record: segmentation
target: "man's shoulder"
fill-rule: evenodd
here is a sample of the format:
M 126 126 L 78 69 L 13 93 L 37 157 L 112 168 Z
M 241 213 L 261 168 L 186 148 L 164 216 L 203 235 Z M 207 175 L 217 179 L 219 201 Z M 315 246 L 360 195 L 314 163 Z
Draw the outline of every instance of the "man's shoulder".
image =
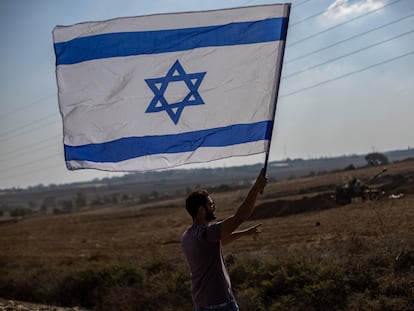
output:
M 220 228 L 220 224 L 222 224 L 218 222 L 216 223 L 206 225 L 208 226 L 200 225 L 192 225 L 185 230 L 183 234 L 184 235 L 188 234 L 192 234 L 200 232 L 207 231 L 216 230 Z
M 182 236 L 181 240 L 182 244 L 184 241 L 193 239 L 202 240 L 212 241 L 221 239 L 220 238 L 220 223 L 215 223 L 207 226 L 197 225 L 193 225 L 188 228 L 184 232 Z

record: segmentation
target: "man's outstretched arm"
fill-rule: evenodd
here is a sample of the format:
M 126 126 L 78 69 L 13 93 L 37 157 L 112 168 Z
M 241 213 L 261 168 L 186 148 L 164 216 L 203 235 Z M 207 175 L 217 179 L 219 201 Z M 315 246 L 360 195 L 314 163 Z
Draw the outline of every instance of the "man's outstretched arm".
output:
M 267 179 L 264 175 L 264 169 L 262 169 L 254 184 L 250 190 L 246 198 L 240 206 L 235 214 L 221 222 L 221 233 L 220 237 L 222 241 L 228 239 L 231 235 L 240 225 L 242 223 L 250 217 L 253 212 L 255 208 L 255 204 L 257 196 L 263 190 L 267 183 Z
M 230 236 L 229 236 L 223 240 L 221 240 L 222 245 L 226 245 L 242 237 L 247 236 L 251 236 L 255 237 L 259 235 L 261 233 L 261 229 L 258 227 L 262 225 L 261 224 L 257 224 L 257 225 L 247 228 L 243 230 L 237 231 L 232 232 Z

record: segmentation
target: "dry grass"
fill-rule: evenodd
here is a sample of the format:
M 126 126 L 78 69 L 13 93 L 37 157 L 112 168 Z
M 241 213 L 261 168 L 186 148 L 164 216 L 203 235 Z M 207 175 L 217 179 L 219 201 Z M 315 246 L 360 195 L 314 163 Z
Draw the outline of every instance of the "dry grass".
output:
M 323 288 L 327 291 L 344 285 L 348 294 L 341 303 L 332 298 L 330 303 L 347 310 L 410 310 L 411 299 L 409 282 L 414 279 L 414 259 L 409 258 L 407 263 L 394 259 L 414 251 L 414 183 L 406 182 L 395 191 L 404 191 L 406 195 L 397 201 L 385 198 L 378 201 L 356 202 L 349 205 L 318 211 L 310 210 L 305 213 L 283 217 L 275 217 L 246 222 L 245 227 L 261 221 L 263 232 L 258 240 L 248 239 L 240 240 L 225 248 L 235 288 L 241 304 L 247 310 L 260 305 L 272 310 L 304 310 L 304 302 L 317 307 L 318 302 L 308 300 L 317 292 L 324 297 Z M 26 293 L 27 297 L 20 295 L 19 299 L 36 300 L 40 302 L 76 304 L 75 299 L 58 299 L 62 294 L 53 301 L 45 293 L 55 292 L 61 281 L 92 268 L 104 276 L 116 270 L 139 275 L 147 282 L 155 282 L 151 290 L 172 295 L 174 291 L 181 291 L 181 296 L 189 294 L 186 268 L 183 262 L 179 241 L 190 220 L 183 207 L 184 197 L 171 200 L 128 207 L 117 207 L 79 212 L 65 215 L 35 217 L 0 226 L 0 269 L 4 276 L 0 278 L 0 289 L 7 289 L 9 293 Z M 269 291 L 277 285 L 264 282 L 251 288 L 243 280 L 244 274 L 239 271 L 243 265 L 249 266 L 247 278 L 252 274 L 258 276 L 261 269 L 275 265 L 275 260 L 279 263 L 275 269 L 287 269 L 290 261 L 312 265 L 299 273 L 315 274 L 316 286 L 307 288 L 309 280 L 305 280 L 303 291 L 311 291 L 312 295 L 299 299 L 295 291 L 279 296 L 273 293 L 275 299 L 270 301 L 258 295 L 261 287 Z M 295 200 L 320 187 L 340 184 L 349 177 L 350 172 L 338 172 L 319 176 L 269 184 L 265 192 L 258 200 L 258 204 L 283 199 Z M 145 300 L 131 299 L 142 291 L 137 280 L 127 288 L 115 280 L 111 285 L 112 290 L 105 293 L 107 310 L 116 310 L 118 305 L 145 304 Z M 374 271 L 369 276 L 374 282 L 381 293 L 369 296 L 367 284 L 362 284 L 363 289 L 353 290 L 348 280 L 349 273 L 358 268 L 358 262 L 365 267 L 379 267 L 385 271 Z M 218 207 L 218 215 L 223 218 L 233 213 L 246 194 L 245 189 L 230 192 L 213 194 Z M 398 175 L 413 177 L 414 161 L 408 161 L 391 165 L 384 177 Z M 170 298 L 165 310 L 182 310 L 183 306 L 191 306 L 190 296 Z M 28 290 L 12 290 L 1 282 L 12 281 L 19 285 L 26 284 Z M 369 168 L 355 172 L 363 180 L 376 172 L 377 168 Z M 37 294 L 32 292 L 33 283 L 36 277 L 42 282 L 42 291 Z M 321 283 L 323 272 L 329 270 L 328 283 Z M 381 299 L 385 298 L 398 300 L 385 304 Z M 103 301 L 97 301 L 96 305 L 85 305 L 97 308 Z M 321 301 L 319 310 L 328 310 Z M 143 271 L 127 270 L 136 266 Z M 166 278 L 174 281 L 174 285 L 166 283 Z M 380 309 L 387 304 L 388 309 Z M 337 278 L 334 274 L 342 274 Z

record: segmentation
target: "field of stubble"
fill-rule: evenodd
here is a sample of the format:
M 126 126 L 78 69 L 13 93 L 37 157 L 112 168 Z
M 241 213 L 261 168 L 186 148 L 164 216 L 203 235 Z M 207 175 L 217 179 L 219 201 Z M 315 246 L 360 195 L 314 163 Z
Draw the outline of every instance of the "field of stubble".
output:
M 352 174 L 363 180 L 376 172 L 379 168 L 368 168 L 349 172 L 341 172 L 269 184 L 257 201 L 258 209 L 252 220 L 245 223 L 242 227 L 262 222 L 262 234 L 258 240 L 249 238 L 235 242 L 224 249 L 236 296 L 242 310 L 414 310 L 414 160 L 390 165 L 387 172 L 374 185 L 387 190 L 379 200 L 370 201 L 355 200 L 351 205 L 339 206 L 316 198 L 323 193 L 327 197 Z M 15 223 L 0 225 L 0 298 L 14 299 L 66 306 L 77 306 L 98 310 L 192 310 L 188 273 L 182 257 L 179 241 L 182 233 L 191 222 L 184 208 L 184 196 L 172 200 L 127 207 L 116 206 L 97 210 L 87 210 L 65 215 L 31 217 Z M 216 202 L 218 219 L 232 215 L 245 196 L 248 189 L 212 194 Z M 299 213 L 288 213 L 305 199 L 307 207 Z M 284 214 L 277 213 L 280 201 L 291 202 Z M 390 194 L 405 194 L 397 199 L 390 199 Z M 266 213 L 260 213 L 260 209 L 266 207 Z

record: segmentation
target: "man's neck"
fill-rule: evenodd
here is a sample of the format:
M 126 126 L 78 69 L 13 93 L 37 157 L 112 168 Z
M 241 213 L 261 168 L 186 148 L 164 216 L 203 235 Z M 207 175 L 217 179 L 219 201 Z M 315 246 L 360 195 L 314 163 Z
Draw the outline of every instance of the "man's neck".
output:
M 195 218 L 193 220 L 193 225 L 196 226 L 206 226 L 208 225 L 208 221 L 204 220 L 200 220 Z

